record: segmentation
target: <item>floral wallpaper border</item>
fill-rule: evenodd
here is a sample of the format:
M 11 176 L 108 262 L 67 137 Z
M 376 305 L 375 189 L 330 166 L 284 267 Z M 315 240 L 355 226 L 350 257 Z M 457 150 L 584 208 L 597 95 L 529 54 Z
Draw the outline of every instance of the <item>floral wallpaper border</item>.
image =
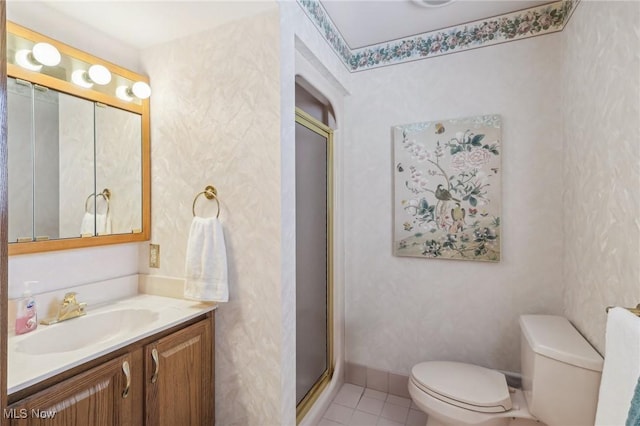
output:
M 470 23 L 416 35 L 388 42 L 356 49 L 350 49 L 319 0 L 296 0 L 302 9 L 332 48 L 350 72 L 354 72 L 449 54 L 471 49 L 562 31 L 580 0 L 564 0 Z
M 318 29 L 323 37 L 345 65 L 349 68 L 349 64 L 352 56 L 351 50 L 324 8 L 318 0 L 296 0 L 307 16 Z

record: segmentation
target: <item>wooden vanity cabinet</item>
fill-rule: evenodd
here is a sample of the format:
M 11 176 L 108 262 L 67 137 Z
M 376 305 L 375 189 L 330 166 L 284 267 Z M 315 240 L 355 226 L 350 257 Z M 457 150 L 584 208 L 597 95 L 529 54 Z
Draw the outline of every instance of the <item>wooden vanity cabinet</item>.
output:
M 212 352 L 212 336 L 210 324 L 206 322 L 200 322 L 146 346 L 145 351 L 146 425 L 163 426 L 188 425 L 196 426 L 213 425 L 214 390 Z
M 4 413 L 6 417 L 10 417 L 10 426 L 30 426 L 40 425 L 57 426 L 80 425 L 129 425 L 136 426 L 132 422 L 133 408 L 133 399 L 131 393 L 131 365 L 132 355 L 126 354 L 75 376 L 10 406 L 10 411 Z M 130 373 L 125 374 L 124 368 Z M 127 396 L 123 397 L 125 391 Z
M 101 358 L 99 363 L 90 362 L 85 369 L 72 375 L 62 374 L 63 380 L 56 382 L 56 376 L 45 383 L 56 383 L 42 388 L 10 405 L 3 416 L 10 426 L 33 426 L 37 425 L 58 426 L 201 426 L 214 424 L 214 313 L 210 312 L 201 320 L 142 340 L 114 353 Z

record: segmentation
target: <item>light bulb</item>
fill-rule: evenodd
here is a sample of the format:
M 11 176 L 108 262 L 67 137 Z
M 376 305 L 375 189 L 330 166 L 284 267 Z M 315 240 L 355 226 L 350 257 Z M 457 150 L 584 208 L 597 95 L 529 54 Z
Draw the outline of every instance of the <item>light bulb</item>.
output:
M 123 85 L 116 88 L 116 96 L 120 99 L 127 102 L 131 102 L 134 99 L 132 95 L 131 89 L 129 89 L 129 87 Z
M 92 65 L 88 71 L 89 78 L 95 83 L 99 85 L 104 85 L 108 84 L 111 80 L 111 73 L 107 68 L 102 65 Z
M 151 90 L 150 86 L 146 83 L 141 81 L 134 83 L 132 87 L 132 91 L 135 96 L 141 99 L 145 99 L 149 98 L 151 94 Z
M 55 66 L 59 64 L 61 60 L 61 55 L 57 48 L 52 45 L 48 43 L 41 42 L 34 45 L 32 51 L 33 56 L 35 60 L 42 64 L 46 66 Z
M 81 87 L 86 88 L 91 88 L 93 85 L 93 83 L 87 80 L 87 75 L 85 70 L 79 69 L 72 72 L 72 82 Z
M 15 62 L 21 67 L 31 71 L 40 71 L 43 65 L 35 63 L 32 57 L 31 51 L 24 49 L 20 49 L 15 54 Z

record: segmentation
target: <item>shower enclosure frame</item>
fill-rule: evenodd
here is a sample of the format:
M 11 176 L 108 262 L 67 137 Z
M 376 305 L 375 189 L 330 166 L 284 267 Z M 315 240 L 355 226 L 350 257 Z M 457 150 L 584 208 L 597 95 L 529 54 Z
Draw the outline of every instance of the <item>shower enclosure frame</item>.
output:
M 295 112 L 295 122 L 326 139 L 327 146 L 326 173 L 327 171 L 326 190 L 327 245 L 326 250 L 326 308 L 327 312 L 326 331 L 327 336 L 326 349 L 326 369 L 296 407 L 296 422 L 300 423 L 322 392 L 332 380 L 335 368 L 334 349 L 334 261 L 333 239 L 334 211 L 333 207 L 334 189 L 334 160 L 333 129 L 308 114 L 301 109 L 296 107 Z

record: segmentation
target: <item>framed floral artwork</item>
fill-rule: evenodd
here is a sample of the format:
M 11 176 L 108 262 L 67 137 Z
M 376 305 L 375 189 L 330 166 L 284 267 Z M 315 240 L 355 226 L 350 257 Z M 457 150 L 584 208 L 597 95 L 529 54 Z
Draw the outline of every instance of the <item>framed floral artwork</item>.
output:
M 499 262 L 501 253 L 501 119 L 497 114 L 392 126 L 394 161 L 394 214 L 393 251 L 395 256 L 403 256 Z

